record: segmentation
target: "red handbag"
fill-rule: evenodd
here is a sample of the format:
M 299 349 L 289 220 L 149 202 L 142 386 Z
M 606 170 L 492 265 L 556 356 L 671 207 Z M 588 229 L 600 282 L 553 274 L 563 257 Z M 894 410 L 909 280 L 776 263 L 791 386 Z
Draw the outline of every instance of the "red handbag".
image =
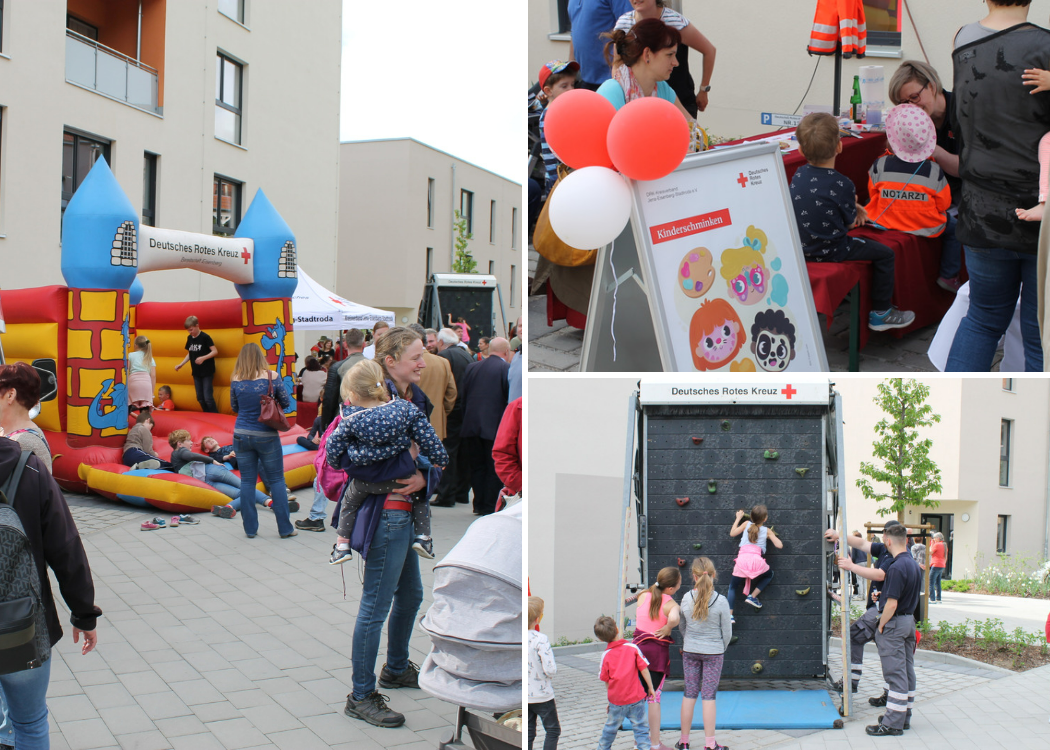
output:
M 260 397 L 260 415 L 259 419 L 260 423 L 264 424 L 274 429 L 282 432 L 290 430 L 290 425 L 280 405 L 273 396 L 273 380 L 268 373 L 267 377 L 269 385 L 268 392 Z

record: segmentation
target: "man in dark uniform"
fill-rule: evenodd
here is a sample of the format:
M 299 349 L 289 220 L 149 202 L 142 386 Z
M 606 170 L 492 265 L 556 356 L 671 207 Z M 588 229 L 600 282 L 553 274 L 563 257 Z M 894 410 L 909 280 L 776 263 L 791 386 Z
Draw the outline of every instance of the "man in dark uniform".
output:
M 888 684 L 886 712 L 880 719 L 880 723 L 866 727 L 866 734 L 873 736 L 899 736 L 909 727 L 916 690 L 916 679 L 914 667 L 914 652 L 916 644 L 916 634 L 914 612 L 918 604 L 922 578 L 921 569 L 908 552 L 906 530 L 901 525 L 887 529 L 884 533 L 885 544 L 893 558 L 893 562 L 887 567 L 879 604 L 881 609 L 875 640 L 878 647 L 884 678 Z
M 446 434 L 443 442 L 449 457 L 449 462 L 442 475 L 437 491 L 436 497 L 432 499 L 431 506 L 452 507 L 458 502 L 465 503 L 469 502 L 470 476 L 465 458 L 460 449 L 461 444 L 460 431 L 463 419 L 463 393 L 461 389 L 462 379 L 466 369 L 473 361 L 469 351 L 457 345 L 460 340 L 458 333 L 446 327 L 437 333 L 437 356 L 446 359 L 451 367 L 457 390 L 457 399 L 452 411 L 447 415 Z

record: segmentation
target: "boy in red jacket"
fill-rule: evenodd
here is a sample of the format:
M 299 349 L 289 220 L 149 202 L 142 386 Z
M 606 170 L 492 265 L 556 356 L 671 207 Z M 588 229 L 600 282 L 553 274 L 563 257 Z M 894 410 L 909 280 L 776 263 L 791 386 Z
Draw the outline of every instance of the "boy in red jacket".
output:
M 611 617 L 603 616 L 598 618 L 594 626 L 595 635 L 608 645 L 602 656 L 600 668 L 600 679 L 607 683 L 609 704 L 607 719 L 598 744 L 599 750 L 610 750 L 617 733 L 625 718 L 630 720 L 636 747 L 640 750 L 650 750 L 648 719 L 646 696 L 655 696 L 647 663 L 638 646 L 619 637 L 619 629 Z

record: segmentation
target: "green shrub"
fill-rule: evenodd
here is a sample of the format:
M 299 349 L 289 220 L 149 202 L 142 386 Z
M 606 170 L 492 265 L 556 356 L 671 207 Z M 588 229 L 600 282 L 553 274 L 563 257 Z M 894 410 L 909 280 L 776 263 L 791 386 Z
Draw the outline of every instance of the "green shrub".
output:
M 942 580 L 942 589 L 944 590 L 967 593 L 971 590 L 972 581 L 969 579 L 955 579 L 951 580 Z
M 1050 597 L 1050 561 L 1042 561 L 1028 556 L 1012 557 L 1001 554 L 997 555 L 994 563 L 981 567 L 980 562 L 983 556 L 979 554 L 975 560 L 976 575 L 973 582 L 976 588 L 996 594 L 1002 594 L 1025 597 Z

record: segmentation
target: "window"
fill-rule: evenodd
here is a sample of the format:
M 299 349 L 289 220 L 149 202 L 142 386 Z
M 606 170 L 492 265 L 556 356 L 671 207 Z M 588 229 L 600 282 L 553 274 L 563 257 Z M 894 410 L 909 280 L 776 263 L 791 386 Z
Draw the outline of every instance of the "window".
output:
M 219 12 L 236 21 L 242 24 L 246 23 L 244 18 L 245 0 L 218 0 L 218 8 Z
M 63 213 L 73 195 L 99 157 L 103 157 L 112 165 L 110 154 L 110 142 L 73 132 L 67 131 L 63 135 L 63 155 L 61 209 Z
M 1014 378 L 1002 378 L 1002 389 L 1005 391 L 1014 392 Z
M 67 29 L 97 42 L 98 40 L 98 28 L 86 22 L 67 14 Z
M 156 196 L 157 174 L 157 155 L 149 152 L 144 152 L 144 176 L 143 193 L 142 224 L 156 227 Z
M 239 223 L 241 216 L 240 207 L 242 183 L 231 180 L 215 174 L 213 193 L 213 234 L 220 235 L 233 235 Z
M 518 296 L 517 288 L 518 284 L 517 273 L 517 265 L 510 265 L 510 297 L 509 306 L 512 308 L 518 307 L 516 303 Z
M 462 218 L 466 219 L 466 227 L 468 235 L 473 233 L 473 192 L 465 190 L 461 190 L 461 199 L 460 214 Z
M 901 0 L 863 0 L 867 32 L 867 45 L 872 46 L 878 46 L 901 47 Z
M 997 553 L 1001 553 L 1005 554 L 1007 550 L 1007 529 L 1009 516 L 999 515 L 998 517 L 997 530 Z
M 568 33 L 571 27 L 571 23 L 568 8 L 569 0 L 557 0 L 557 16 L 555 20 L 555 31 L 558 33 Z
M 495 243 L 496 208 L 496 201 L 490 201 L 490 236 L 489 241 L 491 245 Z
M 491 260 L 489 261 L 488 270 L 488 274 L 490 275 L 494 275 L 495 273 L 495 261 Z
M 999 480 L 999 485 L 1003 487 L 1008 487 L 1010 478 L 1009 464 L 1010 458 L 1010 445 L 1012 421 L 1003 419 L 1001 423 L 1000 473 Z
M 434 250 L 431 246 L 426 249 L 426 282 L 430 281 L 433 270 L 433 254 Z
M 512 251 L 518 249 L 518 235 L 519 231 L 518 224 L 518 211 L 517 207 L 512 207 L 512 219 L 511 224 L 512 230 L 511 247 Z
M 434 208 L 434 204 L 435 180 L 432 178 L 428 178 L 427 191 L 427 228 L 433 228 Z
M 234 144 L 241 144 L 241 100 L 242 66 L 221 53 L 216 55 L 216 99 L 215 122 L 215 137 Z

